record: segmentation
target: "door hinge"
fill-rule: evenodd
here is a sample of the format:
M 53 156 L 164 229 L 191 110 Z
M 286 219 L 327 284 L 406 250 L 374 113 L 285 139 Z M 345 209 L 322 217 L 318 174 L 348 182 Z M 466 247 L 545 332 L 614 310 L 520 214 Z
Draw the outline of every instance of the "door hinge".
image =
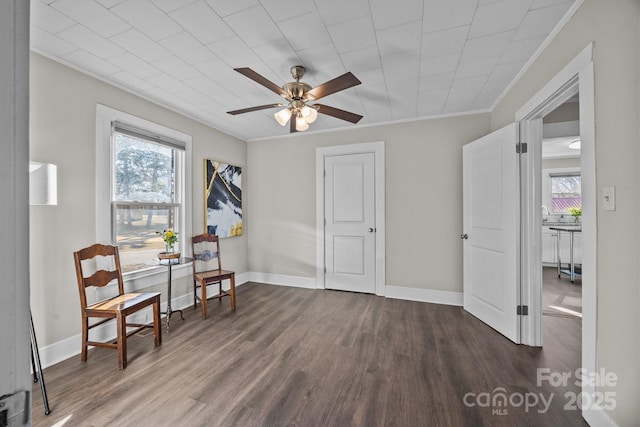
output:
M 527 316 L 528 314 L 528 306 L 526 305 L 518 305 L 517 308 L 517 315 Z
M 521 154 L 527 153 L 528 148 L 527 145 L 529 144 L 520 142 L 516 144 L 516 153 Z

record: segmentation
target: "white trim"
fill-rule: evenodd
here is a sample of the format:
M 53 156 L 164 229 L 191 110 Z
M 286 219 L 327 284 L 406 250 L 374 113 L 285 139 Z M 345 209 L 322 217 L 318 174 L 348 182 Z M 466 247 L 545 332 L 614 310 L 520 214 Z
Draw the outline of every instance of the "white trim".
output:
M 277 285 L 309 289 L 316 289 L 316 278 L 311 278 L 267 273 L 255 272 L 248 273 L 249 281 L 273 285 Z
M 516 119 L 520 121 L 527 141 L 531 143 L 530 154 L 525 161 L 528 186 L 523 187 L 523 197 L 533 203 L 523 217 L 527 234 L 522 247 L 537 247 L 540 243 L 540 236 L 535 234 L 541 223 L 540 199 L 541 169 L 541 136 L 534 128 L 541 128 L 541 124 L 533 125 L 572 94 L 579 93 L 581 153 L 581 172 L 583 188 L 582 247 L 583 266 L 582 275 L 582 295 L 583 307 L 582 330 L 582 358 L 581 367 L 591 373 L 595 373 L 597 364 L 597 201 L 595 146 L 595 105 L 593 51 L 592 42 L 585 49 L 556 75 L 521 108 L 516 112 Z M 529 266 L 528 273 L 523 276 L 523 298 L 528 297 L 535 306 L 531 311 L 524 330 L 528 345 L 542 345 L 542 321 L 540 301 L 542 296 L 542 289 L 541 279 L 536 279 L 535 271 L 541 264 L 539 251 L 532 250 L 522 260 L 524 264 Z M 582 415 L 592 425 L 591 417 L 598 418 L 597 424 L 609 417 L 601 412 L 583 410 Z M 582 392 L 591 395 L 595 392 L 595 386 L 583 382 Z M 600 413 L 604 416 L 594 415 Z
M 463 306 L 463 293 L 428 289 L 405 287 L 386 285 L 386 296 L 387 298 L 422 302 L 456 306 Z
M 609 417 L 605 410 L 595 404 L 591 407 L 583 409 L 582 415 L 585 420 L 589 426 L 594 427 L 620 427 L 613 419 Z
M 324 212 L 325 208 L 324 191 L 324 157 L 349 154 L 373 153 L 375 157 L 375 181 L 376 253 L 376 295 L 385 296 L 386 241 L 385 216 L 385 152 L 384 141 L 373 142 L 316 148 L 316 285 L 318 289 L 325 289 L 324 260 Z

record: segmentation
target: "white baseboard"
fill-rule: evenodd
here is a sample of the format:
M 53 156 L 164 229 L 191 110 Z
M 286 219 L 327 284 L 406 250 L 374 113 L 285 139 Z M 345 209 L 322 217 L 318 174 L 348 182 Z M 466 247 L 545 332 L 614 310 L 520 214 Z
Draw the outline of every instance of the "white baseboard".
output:
M 249 274 L 250 281 L 269 284 L 303 288 L 308 289 L 316 289 L 317 286 L 315 277 L 311 278 L 304 277 L 283 275 L 267 273 L 251 272 Z
M 392 286 L 386 286 L 386 297 L 389 298 L 440 304 L 459 306 L 463 306 L 463 294 L 459 292 L 444 291 L 427 289 Z

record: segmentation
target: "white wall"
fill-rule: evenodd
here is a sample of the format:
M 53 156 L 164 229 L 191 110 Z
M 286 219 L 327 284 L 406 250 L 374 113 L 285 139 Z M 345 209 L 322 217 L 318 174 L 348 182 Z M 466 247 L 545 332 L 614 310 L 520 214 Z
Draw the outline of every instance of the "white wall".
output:
M 532 66 L 491 114 L 492 129 L 496 129 L 513 120 L 516 111 L 553 76 L 592 41 L 595 45 L 594 61 L 595 73 L 596 184 L 599 201 L 603 186 L 616 185 L 616 212 L 602 211 L 602 202 L 597 203 L 597 367 L 617 374 L 619 378 L 617 386 L 608 390 L 616 393 L 616 409 L 609 414 L 621 426 L 637 425 L 640 415 L 638 400 L 640 393 L 640 337 L 638 333 L 640 318 L 638 313 L 640 272 L 639 268 L 640 248 L 638 212 L 640 205 L 640 159 L 638 117 L 640 117 L 638 80 L 640 75 L 640 3 L 636 0 L 622 0 L 614 2 L 598 0 L 586 0 L 581 8 Z
M 365 127 L 327 133 L 299 134 L 288 137 L 248 142 L 248 167 L 251 172 L 248 182 L 250 203 L 249 266 L 250 271 L 312 278 L 316 275 L 315 230 L 316 223 L 315 164 L 315 147 L 378 141 L 385 141 L 386 201 L 386 285 L 456 292 L 462 292 L 462 246 L 459 236 L 462 230 L 462 146 L 489 132 L 489 118 L 487 114 L 416 121 L 390 125 Z
M 204 195 L 203 158 L 222 160 L 245 167 L 246 143 L 170 111 L 36 54 L 31 54 L 30 159 L 53 163 L 58 166 L 58 206 L 31 206 L 31 298 L 34 318 L 40 348 L 69 339 L 80 333 L 81 324 L 78 293 L 72 254 L 76 250 L 94 243 L 96 238 L 95 215 L 96 107 L 98 103 L 191 135 L 193 139 L 193 172 L 192 176 L 193 200 L 192 219 L 194 233 L 204 232 Z M 248 271 L 247 250 L 247 234 L 243 236 L 221 240 L 221 248 L 225 267 L 240 274 Z M 188 277 L 174 280 L 172 292 L 173 299 L 191 292 L 190 273 Z M 166 271 L 158 275 L 154 289 L 163 292 L 162 301 L 166 302 Z M 244 208 L 246 213 L 248 205 L 245 198 Z

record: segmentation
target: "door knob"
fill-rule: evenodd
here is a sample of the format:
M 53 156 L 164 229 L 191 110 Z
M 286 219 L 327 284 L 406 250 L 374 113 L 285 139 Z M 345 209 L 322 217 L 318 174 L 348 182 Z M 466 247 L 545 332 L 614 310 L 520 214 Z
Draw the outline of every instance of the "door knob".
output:
M 368 228 L 368 232 L 371 233 L 372 233 L 376 230 L 373 228 Z
M 468 235 L 465 233 L 466 234 L 461 234 L 460 237 L 462 239 L 468 239 Z

